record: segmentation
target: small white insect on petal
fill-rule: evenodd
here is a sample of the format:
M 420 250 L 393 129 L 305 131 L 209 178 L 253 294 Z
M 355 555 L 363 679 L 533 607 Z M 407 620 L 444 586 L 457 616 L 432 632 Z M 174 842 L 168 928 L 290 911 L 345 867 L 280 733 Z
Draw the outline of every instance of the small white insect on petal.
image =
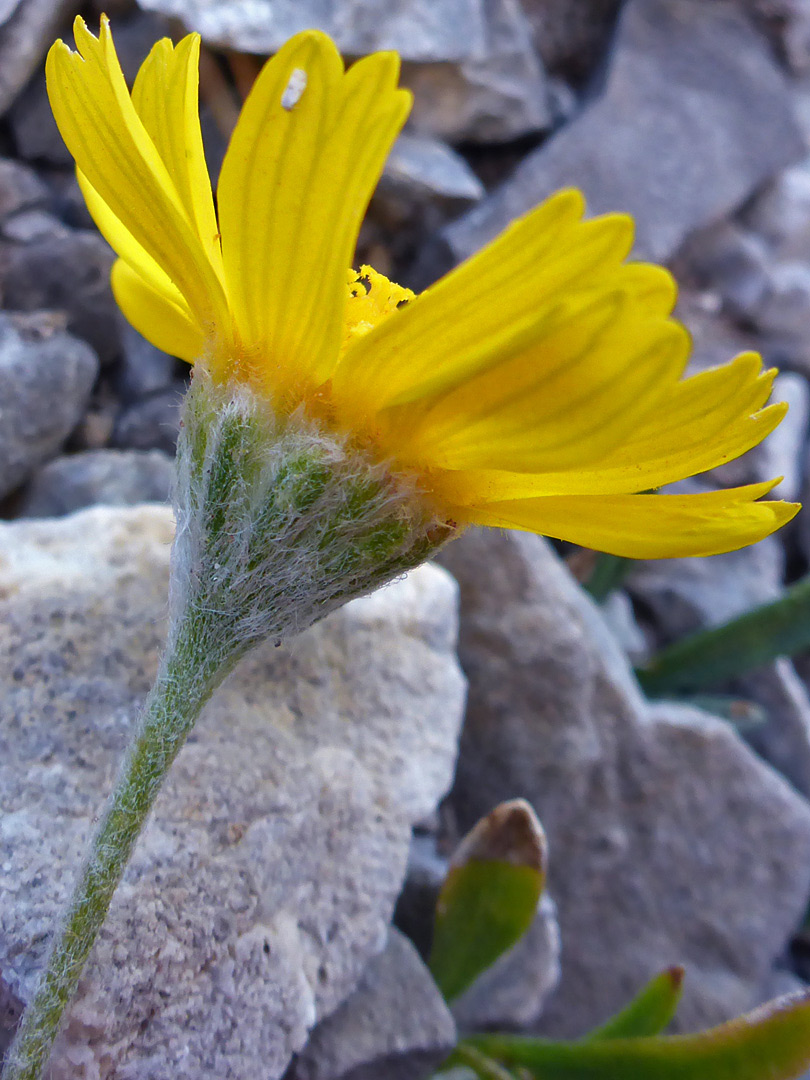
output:
M 306 88 L 307 82 L 307 75 L 306 71 L 300 68 L 295 68 L 291 73 L 286 87 L 281 98 L 281 105 L 285 110 L 290 111 L 300 100 Z

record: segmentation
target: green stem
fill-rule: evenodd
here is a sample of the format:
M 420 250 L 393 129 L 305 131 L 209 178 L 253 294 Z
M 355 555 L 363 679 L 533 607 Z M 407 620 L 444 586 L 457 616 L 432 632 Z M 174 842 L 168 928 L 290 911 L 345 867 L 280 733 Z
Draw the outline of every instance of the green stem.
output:
M 209 697 L 224 675 L 208 659 L 207 670 L 194 662 L 194 637 L 189 626 L 189 636 L 176 640 L 170 654 L 164 658 L 158 678 L 147 700 L 139 730 L 131 746 L 89 850 L 89 857 L 79 877 L 64 921 L 53 942 L 47 965 L 32 1001 L 25 1010 L 14 1043 L 8 1052 L 1 1080 L 39 1080 L 45 1069 L 66 1007 L 73 996 L 86 961 L 108 911 L 109 905 L 165 776 Z

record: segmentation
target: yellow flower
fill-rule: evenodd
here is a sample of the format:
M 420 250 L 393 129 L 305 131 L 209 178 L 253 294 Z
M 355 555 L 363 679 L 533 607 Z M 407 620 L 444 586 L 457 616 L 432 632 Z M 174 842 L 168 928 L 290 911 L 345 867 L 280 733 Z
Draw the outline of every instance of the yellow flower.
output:
M 77 162 L 80 184 L 98 226 L 119 255 L 113 271 L 113 290 L 128 319 L 158 347 L 203 366 L 217 383 L 249 386 L 287 416 L 298 410 L 414 482 L 429 506 L 445 521 L 522 528 L 634 558 L 703 555 L 735 549 L 767 536 L 796 514 L 797 505 L 759 500 L 774 483 L 700 494 L 655 496 L 651 490 L 720 465 L 758 444 L 780 421 L 786 406 L 767 404 L 773 376 L 752 353 L 721 367 L 683 379 L 690 343 L 685 329 L 670 317 L 676 289 L 666 270 L 626 260 L 633 239 L 631 218 L 614 214 L 583 222 L 584 199 L 574 189 L 561 192 L 507 229 L 494 243 L 417 297 L 366 267 L 350 273 L 359 226 L 391 145 L 409 114 L 410 95 L 397 87 L 398 58 L 389 52 L 371 55 L 345 69 L 332 40 L 316 30 L 298 34 L 265 65 L 243 108 L 222 168 L 215 207 L 202 147 L 197 105 L 199 37 L 190 34 L 174 47 L 167 39 L 156 44 L 128 93 L 106 20 L 97 40 L 79 18 L 74 25 L 78 54 L 58 41 L 47 58 L 48 87 L 59 129 Z

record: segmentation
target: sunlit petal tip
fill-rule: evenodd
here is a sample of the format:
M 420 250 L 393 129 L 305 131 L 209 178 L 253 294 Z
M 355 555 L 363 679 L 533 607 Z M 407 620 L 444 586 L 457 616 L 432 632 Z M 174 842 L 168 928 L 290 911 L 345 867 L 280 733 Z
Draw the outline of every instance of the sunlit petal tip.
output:
M 587 208 L 586 198 L 581 189 L 573 187 L 565 187 L 554 193 L 544 202 L 535 207 L 530 213 L 535 213 L 552 203 L 556 210 L 560 212 L 567 211 L 575 214 L 580 218 L 584 216 Z
M 619 259 L 624 259 L 630 254 L 635 238 L 635 220 L 627 213 L 608 213 L 593 217 L 585 223 L 586 227 L 598 228 L 610 237 Z
M 399 54 L 393 51 L 383 51 L 374 53 L 355 61 L 349 69 L 349 76 L 351 80 L 373 77 L 379 79 L 381 88 L 387 90 L 395 88 L 400 74 L 401 66 L 401 60 Z M 411 91 L 402 91 L 409 94 Z
M 81 16 L 77 16 L 73 23 L 73 30 L 76 47 L 83 58 L 88 59 L 101 44 L 103 40 L 111 40 L 109 21 L 102 17 L 98 36 L 94 35 Z

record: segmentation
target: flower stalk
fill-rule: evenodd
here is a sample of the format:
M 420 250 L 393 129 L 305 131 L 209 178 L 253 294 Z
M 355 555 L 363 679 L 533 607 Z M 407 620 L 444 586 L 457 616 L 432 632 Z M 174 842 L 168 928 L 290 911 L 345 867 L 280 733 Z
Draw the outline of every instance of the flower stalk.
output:
M 77 883 L 64 922 L 56 934 L 46 968 L 34 998 L 27 1007 L 3 1070 L 3 1080 L 36 1080 L 43 1075 L 65 1009 L 74 994 L 84 966 L 107 913 L 134 846 L 153 805 L 164 778 L 208 698 L 220 680 L 219 673 L 200 656 L 191 619 L 176 637 L 174 650 L 165 654 L 156 682 L 147 701 L 141 723 L 127 755 Z
M 56 935 L 41 983 L 26 1011 L 3 1072 L 3 1080 L 40 1080 L 62 1019 L 134 847 L 168 771 L 211 695 L 246 652 L 268 637 L 279 642 L 299 632 L 336 607 L 419 564 L 453 535 L 453 528 L 434 518 L 407 478 L 397 476 L 299 414 L 279 419 L 268 402 L 244 386 L 219 385 L 199 371 L 186 397 L 178 449 L 175 500 L 177 530 L 172 552 L 170 623 L 167 647 L 140 723 L 81 872 L 64 923 Z

